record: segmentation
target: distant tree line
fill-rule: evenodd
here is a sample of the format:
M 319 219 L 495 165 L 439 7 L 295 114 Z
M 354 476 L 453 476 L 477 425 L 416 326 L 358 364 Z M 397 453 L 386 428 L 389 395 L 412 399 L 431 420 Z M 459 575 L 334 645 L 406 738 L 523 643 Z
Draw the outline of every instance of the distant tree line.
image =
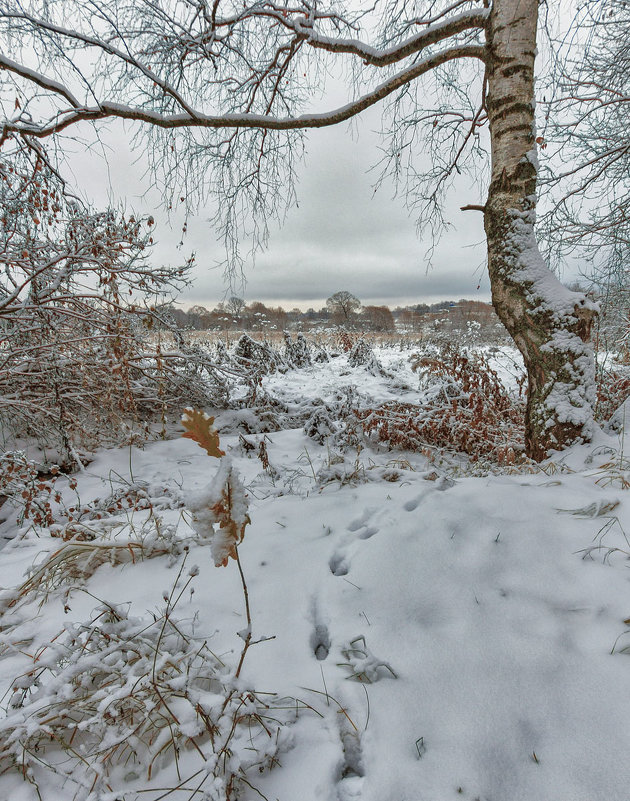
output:
M 313 330 L 338 327 L 361 332 L 394 333 L 421 335 L 429 332 L 432 336 L 454 332 L 466 333 L 473 330 L 493 339 L 503 337 L 503 328 L 490 304 L 472 300 L 443 301 L 432 304 L 421 303 L 391 308 L 386 305 L 364 305 L 354 296 L 347 292 L 337 292 L 328 299 L 325 306 L 319 309 L 309 308 L 305 311 L 295 308 L 287 310 L 279 306 L 268 306 L 258 301 L 247 304 L 242 298 L 232 297 L 211 309 L 196 304 L 186 311 L 171 304 L 167 310 L 180 327 L 194 330 L 264 332 L 287 330 Z

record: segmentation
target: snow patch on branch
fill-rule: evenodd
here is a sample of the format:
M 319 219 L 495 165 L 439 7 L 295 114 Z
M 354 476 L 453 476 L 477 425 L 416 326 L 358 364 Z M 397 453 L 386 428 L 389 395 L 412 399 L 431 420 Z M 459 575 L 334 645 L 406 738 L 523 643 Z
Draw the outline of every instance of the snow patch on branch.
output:
M 534 306 L 534 313 L 550 312 L 556 320 L 560 321 L 563 316 L 575 317 L 576 306 L 597 313 L 600 305 L 589 299 L 584 293 L 572 291 L 565 287 L 561 283 L 548 267 L 541 255 L 535 236 L 535 198 L 525 198 L 526 204 L 530 207 L 523 211 L 511 208 L 508 212 L 511 223 L 504 242 L 504 252 L 511 263 L 509 273 L 511 279 L 526 286 L 530 300 Z

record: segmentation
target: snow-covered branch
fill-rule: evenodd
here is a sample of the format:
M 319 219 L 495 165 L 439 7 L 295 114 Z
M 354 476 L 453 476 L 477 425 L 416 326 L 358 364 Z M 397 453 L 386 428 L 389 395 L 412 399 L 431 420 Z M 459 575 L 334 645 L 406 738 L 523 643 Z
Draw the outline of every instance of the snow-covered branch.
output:
M 318 34 L 311 26 L 311 22 L 296 19 L 293 25 L 294 30 L 305 38 L 308 45 L 333 53 L 342 53 L 355 55 L 362 59 L 366 65 L 382 67 L 394 64 L 431 46 L 465 31 L 483 29 L 487 22 L 489 9 L 465 11 L 457 16 L 434 24 L 400 43 L 386 48 L 380 49 L 358 40 L 350 39 L 338 39 Z
M 206 128 L 215 129 L 244 128 L 281 131 L 327 127 L 346 121 L 387 97 L 408 83 L 439 66 L 455 59 L 470 58 L 485 60 L 485 50 L 482 46 L 471 45 L 451 48 L 420 60 L 412 66 L 397 73 L 392 77 L 358 99 L 326 112 L 281 118 L 271 115 L 244 113 L 217 115 L 209 115 L 194 111 L 176 114 L 168 114 L 109 101 L 102 101 L 98 107 L 80 109 L 63 114 L 55 121 L 43 127 L 21 121 L 4 123 L 4 134 L 16 133 L 33 137 L 43 138 L 59 132 L 81 121 L 117 118 L 138 121 L 165 129 L 188 128 Z

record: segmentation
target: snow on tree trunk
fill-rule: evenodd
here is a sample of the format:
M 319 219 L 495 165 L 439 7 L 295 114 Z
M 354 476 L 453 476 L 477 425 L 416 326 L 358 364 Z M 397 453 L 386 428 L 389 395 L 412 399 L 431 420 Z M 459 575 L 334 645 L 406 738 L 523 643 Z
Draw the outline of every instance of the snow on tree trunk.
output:
M 590 441 L 593 426 L 592 407 L 595 400 L 593 350 L 589 343 L 591 326 L 597 307 L 582 294 L 567 290 L 548 269 L 540 253 L 535 236 L 537 156 L 534 116 L 534 71 L 538 0 L 495 0 L 489 21 L 486 105 L 490 124 L 492 164 L 491 180 L 484 214 L 493 305 L 523 355 L 528 375 L 528 394 L 526 416 L 526 447 L 528 455 L 537 460 L 544 459 L 550 449 L 560 449 L 576 441 Z

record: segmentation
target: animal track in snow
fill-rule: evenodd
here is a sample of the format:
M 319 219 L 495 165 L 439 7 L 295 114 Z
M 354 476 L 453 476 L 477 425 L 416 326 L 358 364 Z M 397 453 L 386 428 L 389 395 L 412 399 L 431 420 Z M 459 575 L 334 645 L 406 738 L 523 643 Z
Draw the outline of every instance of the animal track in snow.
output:
M 403 507 L 406 511 L 411 512 L 415 511 L 418 506 L 422 496 L 417 497 L 412 499 L 404 503 Z
M 337 783 L 337 796 L 339 801 L 353 801 L 360 798 L 365 774 L 363 763 L 361 742 L 360 735 L 354 730 L 350 728 L 350 724 L 340 715 L 339 720 L 339 732 L 343 755 L 339 768 Z
M 331 557 L 329 561 L 329 567 L 333 575 L 338 576 L 345 576 L 349 571 L 349 564 L 346 558 L 342 552 L 336 551 Z
M 360 539 L 368 539 L 378 532 L 379 528 L 373 525 L 368 525 L 369 521 L 377 510 L 375 507 L 367 507 L 359 517 L 349 523 L 346 529 L 351 532 L 357 532 Z
M 326 625 L 322 623 L 316 623 L 312 632 L 310 640 L 311 647 L 317 660 L 322 661 L 328 657 L 330 650 L 330 638 L 328 629 Z
M 312 651 L 317 660 L 322 661 L 328 657 L 330 651 L 331 643 L 328 627 L 319 614 L 317 599 L 313 597 L 312 601 L 310 615 L 313 627 L 309 640 Z
M 363 530 L 359 532 L 358 537 L 361 539 L 368 539 L 378 532 L 379 528 L 375 526 L 366 526 Z
M 373 507 L 367 507 L 360 516 L 349 523 L 346 530 L 353 532 L 358 531 L 358 530 L 367 526 L 368 522 L 375 512 L 377 508 Z
M 434 482 L 429 491 L 433 489 L 440 491 L 444 491 L 449 489 L 454 486 L 456 482 L 452 479 L 444 475 L 440 476 L 437 472 L 434 471 L 428 475 L 424 477 L 426 481 Z M 415 511 L 415 510 L 428 493 L 425 491 L 404 503 L 403 507 L 406 511 L 411 512 Z

